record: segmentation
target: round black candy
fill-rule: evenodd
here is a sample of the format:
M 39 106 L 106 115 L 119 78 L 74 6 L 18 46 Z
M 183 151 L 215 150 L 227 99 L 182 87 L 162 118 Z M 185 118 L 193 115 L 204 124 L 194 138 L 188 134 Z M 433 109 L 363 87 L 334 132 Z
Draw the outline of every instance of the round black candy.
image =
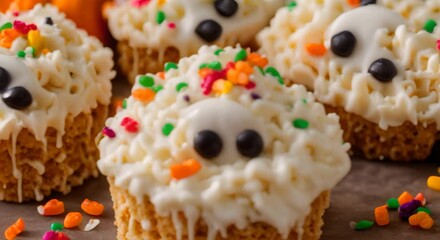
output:
M 2 95 L 2 98 L 5 104 L 14 109 L 20 110 L 24 109 L 28 107 L 32 104 L 32 97 L 29 91 L 24 88 L 25 87 L 17 86 L 19 87 L 14 87 L 6 90 Z
M 0 67 L 0 92 L 3 92 L 7 87 L 9 85 L 11 81 L 11 77 L 8 71 L 2 67 Z
M 259 133 L 253 130 L 245 130 L 238 135 L 236 141 L 236 146 L 239 152 L 244 156 L 251 158 L 257 157 L 262 151 L 263 149 L 263 140 Z
M 370 66 L 368 71 L 373 77 L 382 82 L 390 82 L 397 74 L 397 70 L 393 62 L 389 60 L 384 58 L 380 58 L 372 63 Z
M 331 49 L 334 54 L 341 57 L 349 57 L 353 52 L 356 45 L 356 39 L 354 35 L 349 31 L 343 31 L 331 37 Z
M 222 32 L 222 28 L 220 24 L 213 20 L 204 20 L 196 27 L 195 31 L 198 36 L 207 42 L 213 42 L 215 41 L 221 36 Z
M 226 17 L 230 17 L 234 15 L 237 12 L 238 8 L 238 3 L 234 0 L 216 0 L 214 3 L 216 11 L 222 16 Z
M 371 4 L 376 4 L 377 1 L 375 0 L 362 0 L 361 2 L 361 6 L 365 6 Z
M 46 17 L 46 19 L 45 23 L 49 25 L 53 25 L 53 21 L 51 17 Z
M 208 130 L 204 130 L 199 132 L 195 135 L 194 142 L 194 147 L 197 153 L 204 158 L 209 159 L 215 158 L 216 157 L 220 154 L 223 147 L 223 143 L 221 138 L 220 137 L 216 132 Z

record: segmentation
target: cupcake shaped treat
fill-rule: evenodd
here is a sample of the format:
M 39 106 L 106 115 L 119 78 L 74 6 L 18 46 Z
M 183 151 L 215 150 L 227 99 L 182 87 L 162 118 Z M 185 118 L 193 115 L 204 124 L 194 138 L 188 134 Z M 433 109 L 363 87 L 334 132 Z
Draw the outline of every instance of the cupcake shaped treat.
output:
M 286 80 L 303 84 L 313 91 L 317 100 L 325 104 L 329 112 L 338 112 L 344 132 L 344 139 L 370 159 L 389 159 L 403 161 L 427 159 L 440 130 L 440 29 L 437 25 L 440 21 L 440 1 L 434 0 L 420 1 L 416 0 L 400 1 L 385 0 L 379 1 L 360 1 L 356 6 L 345 0 L 325 0 L 323 1 L 300 1 L 279 11 L 271 23 L 271 26 L 260 33 L 258 39 L 262 46 L 261 51 L 267 54 L 270 62 L 275 65 Z
M 37 5 L 34 9 L 26 12 L 0 14 L 0 157 L 0 186 L 0 200 L 12 201 L 41 200 L 53 190 L 68 194 L 72 186 L 81 184 L 88 176 L 97 176 L 98 172 L 96 161 L 99 155 L 94 143 L 94 139 L 101 129 L 105 119 L 111 94 L 111 80 L 114 76 L 111 50 L 104 48 L 98 40 L 89 36 L 82 30 L 77 29 L 72 21 L 68 20 L 52 6 Z
M 238 43 L 245 46 L 253 46 L 256 33 L 267 25 L 277 9 L 283 5 L 284 0 L 166 0 L 129 0 L 119 4 L 107 12 L 110 30 L 114 38 L 118 41 L 119 63 L 122 71 L 132 83 L 137 75 L 149 72 L 157 72 L 162 70 L 164 63 L 170 61 L 176 62 L 182 57 L 197 53 L 200 46 L 207 44 L 216 44 L 220 46 L 234 45 Z
M 267 65 L 267 60 L 259 55 L 240 48 L 221 48 L 203 46 L 196 55 L 181 59 L 178 64 L 169 64 L 164 75 L 159 76 L 151 74 L 138 76 L 130 97 L 126 99 L 125 108 L 107 121 L 99 145 L 101 156 L 97 166 L 108 178 L 114 206 L 119 239 L 289 239 L 301 236 L 307 239 L 320 238 L 323 212 L 328 205 L 328 192 L 349 170 L 350 162 L 347 152 L 349 145 L 343 143 L 342 133 L 336 114 L 327 115 L 322 104 L 315 102 L 313 95 L 300 85 L 286 87 L 276 69 Z

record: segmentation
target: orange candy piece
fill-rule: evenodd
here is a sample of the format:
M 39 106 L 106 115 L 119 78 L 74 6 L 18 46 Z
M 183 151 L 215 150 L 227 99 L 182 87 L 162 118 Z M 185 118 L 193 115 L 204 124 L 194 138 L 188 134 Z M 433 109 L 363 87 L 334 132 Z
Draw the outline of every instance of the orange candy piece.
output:
M 66 228 L 73 228 L 78 226 L 81 224 L 83 217 L 81 213 L 77 212 L 69 212 L 66 216 L 63 224 L 65 229 Z
M 413 200 L 414 198 L 409 192 L 405 191 L 398 197 L 398 201 L 400 206 Z
M 43 206 L 40 205 L 37 209 L 40 214 L 46 216 L 50 216 L 59 215 L 63 213 L 64 213 L 64 204 L 63 202 L 56 199 L 51 199 Z
M 155 92 L 152 90 L 148 88 L 145 88 L 141 89 L 137 89 L 133 91 L 132 96 L 137 100 L 145 103 L 149 102 L 153 100 L 155 96 Z
M 230 69 L 227 73 L 227 80 L 228 80 L 234 84 L 246 86 L 249 82 L 249 78 L 248 74 L 240 72 L 236 70 L 232 69 Z
M 183 163 L 175 164 L 170 166 L 170 173 L 172 178 L 178 180 L 185 178 L 186 178 L 195 174 L 202 168 L 201 164 L 197 161 L 193 159 L 189 159 L 182 162 Z
M 23 232 L 25 228 L 25 224 L 22 218 L 19 218 L 16 222 L 5 230 L 4 235 L 7 240 L 12 240 L 16 238 L 19 234 Z
M 263 68 L 268 64 L 268 59 L 256 53 L 250 53 L 247 57 L 247 59 L 246 60 L 252 64 L 260 67 Z
M 424 193 L 418 193 L 414 199 L 417 200 L 419 200 L 420 201 L 422 206 L 425 206 L 426 204 L 426 199 L 424 195 L 422 194 Z
M 358 7 L 360 4 L 360 0 L 347 0 L 347 3 L 352 6 L 354 7 Z
M 86 198 L 82 203 L 81 205 L 81 209 L 89 215 L 98 216 L 102 214 L 104 210 L 104 205 L 98 202 L 90 200 Z
M 12 28 L 9 29 L 4 29 L 4 30 L 0 32 L 0 46 L 5 48 L 9 48 L 12 46 L 12 42 L 22 34 L 17 30 Z
M 386 205 L 383 206 L 375 207 L 374 212 L 376 224 L 380 226 L 384 226 L 389 224 L 389 218 L 388 209 Z
M 313 43 L 309 43 L 308 45 L 307 43 L 305 47 L 307 51 L 310 55 L 317 56 L 321 56 L 325 55 L 327 51 L 326 47 L 322 44 Z
M 241 61 L 237 61 L 239 62 L 236 62 L 235 66 L 235 70 L 236 70 L 243 73 L 248 74 L 248 75 L 253 73 L 253 69 L 251 65 L 247 62 Z

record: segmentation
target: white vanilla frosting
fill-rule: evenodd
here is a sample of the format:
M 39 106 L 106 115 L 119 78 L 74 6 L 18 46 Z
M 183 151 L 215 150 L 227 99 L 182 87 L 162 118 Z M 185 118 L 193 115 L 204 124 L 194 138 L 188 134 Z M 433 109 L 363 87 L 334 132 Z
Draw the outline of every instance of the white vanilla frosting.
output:
M 165 72 L 165 81 L 156 75 L 138 76 L 130 97 L 126 98 L 126 108 L 118 112 L 116 116 L 107 120 L 104 135 L 99 144 L 101 156 L 98 166 L 102 173 L 114 179 L 116 185 L 125 189 L 141 203 L 146 196 L 151 201 L 159 215 L 172 217 L 177 236 L 181 240 L 183 224 L 179 220 L 178 213 L 183 213 L 188 221 L 189 240 L 194 238 L 196 220 L 202 219 L 208 225 L 208 239 L 214 239 L 217 234 L 227 239 L 227 228 L 233 224 L 240 230 L 253 222 L 264 222 L 275 227 L 285 239 L 291 230 L 301 231 L 305 218 L 310 212 L 310 205 L 321 192 L 331 189 L 350 169 L 350 160 L 347 154 L 350 145 L 342 141 L 342 132 L 336 114 L 326 114 L 323 105 L 316 102 L 313 96 L 303 86 L 295 85 L 289 88 L 280 83 L 281 79 L 271 76 L 276 74 L 267 66 L 260 69 L 254 65 L 248 79 L 256 85 L 233 85 L 231 91 L 219 92 L 215 82 L 211 92 L 205 91 L 206 81 L 211 75 L 202 75 L 207 63 L 221 64 L 217 71 L 224 71 L 243 50 L 229 47 L 220 52 L 216 46 L 203 46 L 197 55 L 181 59 L 177 65 Z M 217 155 L 208 159 L 202 157 L 197 148 L 196 136 L 206 129 L 215 132 L 222 141 L 223 147 Z M 258 133 L 263 142 L 262 151 L 257 156 L 245 157 L 237 147 L 237 137 L 246 130 L 252 130 Z M 200 170 L 182 179 L 172 177 L 170 168 L 192 158 L 202 166 Z M 150 102 L 140 101 L 137 92 L 156 88 L 163 87 Z M 172 126 L 170 134 L 164 134 L 165 126 Z M 148 230 L 149 223 L 146 217 L 142 224 Z M 231 68 L 237 70 L 240 60 Z M 145 77 L 154 80 L 146 84 Z M 248 52 L 247 62 L 252 61 Z M 230 84 L 229 70 L 227 80 Z
M 166 0 L 134 1 L 126 1 L 109 10 L 108 15 L 109 27 L 113 37 L 119 41 L 127 41 L 130 46 L 134 48 L 145 48 L 158 51 L 160 56 L 163 56 L 164 51 L 170 47 L 174 47 L 180 52 L 181 56 L 185 56 L 196 53 L 199 47 L 207 43 L 195 33 L 195 30 L 200 23 L 205 20 L 213 20 L 222 26 L 222 35 L 215 41 L 210 43 L 222 46 L 234 45 L 238 43 L 247 44 L 253 40 L 256 33 L 266 26 L 276 10 L 283 5 L 284 0 L 236 0 L 238 7 L 237 11 L 231 17 L 225 17 L 218 14 L 214 6 L 214 0 Z M 165 21 L 161 23 L 157 23 L 157 16 L 160 11 L 164 13 Z M 134 6 L 133 2 L 150 2 L 142 6 Z M 170 28 L 169 24 L 175 24 L 174 28 Z
M 398 126 L 407 121 L 417 124 L 435 123 L 440 130 L 440 58 L 437 42 L 440 38 L 440 27 L 436 26 L 431 34 L 423 28 L 428 20 L 433 20 L 440 24 L 440 1 L 434 0 L 421 1 L 417 0 L 378 0 L 376 4 L 364 6 L 352 6 L 345 0 L 335 0 L 313 1 L 299 0 L 296 7 L 279 9 L 270 26 L 258 34 L 257 39 L 261 47 L 261 52 L 267 55 L 271 63 L 277 67 L 283 77 L 294 82 L 303 84 L 312 90 L 319 101 L 333 106 L 342 107 L 348 112 L 357 114 L 372 122 L 377 123 L 383 130 L 391 126 Z M 331 49 L 331 38 L 342 31 L 350 31 L 357 38 L 353 53 L 346 57 L 337 56 Z M 394 65 L 398 74 L 389 82 L 380 82 L 368 72 L 371 64 L 379 58 L 389 59 Z M 322 56 L 311 55 L 305 47 L 311 43 L 324 45 L 327 50 Z
M 12 13 L 0 14 L 0 27 L 18 20 L 28 25 L 34 24 L 41 37 L 32 38 L 30 33 L 21 35 L 13 40 L 11 47 L 0 45 L 0 66 L 8 72 L 11 82 L 5 89 L 1 89 L 3 98 L 7 90 L 16 87 L 24 87 L 32 97 L 32 103 L 23 109 L 12 108 L 6 104 L 5 100 L 0 100 L 0 140 L 12 139 L 13 148 L 11 154 L 14 168 L 14 176 L 20 179 L 21 173 L 16 167 L 15 160 L 15 140 L 22 129 L 26 129 L 33 133 L 36 139 L 46 145 L 45 132 L 50 127 L 57 131 L 57 147 L 62 147 L 62 137 L 65 132 L 64 126 L 67 116 L 74 117 L 82 113 L 89 113 L 100 104 L 108 105 L 111 97 L 111 85 L 110 81 L 114 76 L 112 54 L 111 50 L 103 47 L 97 39 L 88 36 L 85 31 L 76 28 L 75 24 L 69 20 L 54 7 L 38 5 L 33 9 L 26 12 L 20 12 L 17 17 Z M 5 40 L 5 31 L 21 28 L 13 27 L 0 32 L 0 43 Z M 44 174 L 44 166 L 38 166 L 31 160 L 29 165 L 38 167 L 38 172 Z M 34 46 L 34 57 L 29 51 L 29 46 Z M 51 18 L 53 25 L 46 23 L 47 16 Z M 26 56 L 17 57 L 23 51 L 27 52 Z M 40 44 L 35 45 L 33 39 L 37 39 Z M 21 189 L 20 183 L 17 188 Z

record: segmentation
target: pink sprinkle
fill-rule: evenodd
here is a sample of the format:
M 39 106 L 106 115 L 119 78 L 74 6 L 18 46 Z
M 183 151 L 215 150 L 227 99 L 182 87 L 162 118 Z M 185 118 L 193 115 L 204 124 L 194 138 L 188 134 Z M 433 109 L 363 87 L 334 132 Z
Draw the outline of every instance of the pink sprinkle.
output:
M 222 79 L 226 77 L 226 71 L 225 69 L 220 71 L 215 71 L 211 74 L 205 77 L 202 82 L 201 84 L 202 90 L 204 95 L 208 95 L 211 93 L 212 87 L 215 81 Z
M 62 232 L 54 231 L 48 231 L 43 235 L 42 240 L 70 240 L 70 239 L 67 235 Z
M 131 4 L 132 6 L 140 8 L 141 7 L 148 4 L 151 0 L 131 0 Z
M 255 88 L 256 86 L 255 82 L 249 81 L 247 85 L 245 85 L 245 88 L 249 90 Z
M 26 34 L 30 31 L 33 30 L 37 30 L 37 26 L 35 24 L 31 24 L 27 25 L 27 24 L 21 21 L 17 20 L 16 19 L 13 23 L 15 29 L 22 33 L 22 34 Z
M 110 138 L 112 138 L 116 137 L 116 135 L 114 131 L 110 128 L 106 127 L 104 127 L 102 131 L 102 134 Z
M 129 117 L 125 117 L 121 122 L 121 126 L 124 126 L 125 130 L 128 132 L 134 133 L 138 131 L 138 122 Z
M 170 24 L 169 22 L 167 26 L 169 27 L 167 28 L 174 29 L 176 28 L 176 24 L 174 22 L 170 22 Z
M 18 17 L 20 14 L 20 12 L 18 11 L 13 11 L 13 13 L 12 13 L 14 17 Z
M 437 41 L 437 49 L 440 50 L 440 39 L 438 40 Z

